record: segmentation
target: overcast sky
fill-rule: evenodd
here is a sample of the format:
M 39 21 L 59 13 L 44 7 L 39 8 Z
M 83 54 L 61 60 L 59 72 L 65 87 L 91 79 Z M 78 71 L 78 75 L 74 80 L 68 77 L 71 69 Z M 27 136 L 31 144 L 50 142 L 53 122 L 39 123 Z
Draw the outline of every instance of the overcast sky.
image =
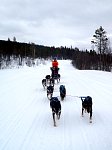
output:
M 15 36 L 18 42 L 28 42 L 26 43 L 32 42 L 39 45 L 49 46 L 53 46 L 58 47 L 56 46 L 78 47 L 84 49 L 91 47 L 91 41 L 92 37 L 95 32 L 95 30 L 102 26 L 107 33 L 107 37 L 112 37 L 112 0 L 0 0 L 0 39 L 3 40 L 7 40 L 9 37 L 12 41 L 14 36 Z

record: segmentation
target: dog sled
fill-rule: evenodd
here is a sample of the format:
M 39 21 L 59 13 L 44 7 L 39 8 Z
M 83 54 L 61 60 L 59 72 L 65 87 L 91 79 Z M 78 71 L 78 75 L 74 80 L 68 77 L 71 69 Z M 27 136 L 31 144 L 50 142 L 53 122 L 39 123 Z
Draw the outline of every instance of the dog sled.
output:
M 49 68 L 51 69 L 51 77 L 55 80 L 57 80 L 57 82 L 60 82 L 60 74 L 58 73 L 59 69 L 60 68 L 53 67 Z

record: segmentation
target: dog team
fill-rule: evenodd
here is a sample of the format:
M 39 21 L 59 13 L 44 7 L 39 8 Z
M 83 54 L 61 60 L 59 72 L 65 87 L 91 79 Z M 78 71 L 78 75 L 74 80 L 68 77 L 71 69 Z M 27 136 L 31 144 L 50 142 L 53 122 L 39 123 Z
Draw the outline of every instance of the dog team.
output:
M 58 120 L 59 118 L 60 120 L 61 110 L 61 103 L 59 99 L 57 98 L 59 97 L 53 97 L 54 87 L 56 80 L 58 84 L 60 81 L 60 77 L 62 76 L 58 73 L 59 69 L 58 67 L 58 63 L 55 57 L 54 60 L 52 63 L 52 67 L 50 68 L 52 73 L 50 74 L 52 75 L 46 75 L 44 79 L 42 79 L 42 82 L 43 88 L 47 90 L 47 97 L 50 101 L 50 106 L 52 110 L 53 123 L 55 127 L 56 125 L 56 115 Z M 92 98 L 89 96 L 85 96 L 87 97 L 78 97 L 81 98 L 82 104 L 82 117 L 84 113 L 84 111 L 90 114 L 89 121 L 91 124 L 92 122 Z M 61 101 L 62 99 L 63 101 L 66 96 L 66 89 L 64 85 L 60 85 L 59 89 L 60 97 Z

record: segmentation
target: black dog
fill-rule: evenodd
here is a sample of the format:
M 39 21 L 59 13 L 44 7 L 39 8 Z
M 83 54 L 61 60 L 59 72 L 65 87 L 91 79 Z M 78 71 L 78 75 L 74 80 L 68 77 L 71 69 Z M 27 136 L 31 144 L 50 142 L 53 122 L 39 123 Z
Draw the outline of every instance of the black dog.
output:
M 51 86 L 47 86 L 47 95 L 48 99 L 51 99 L 53 94 L 54 88 L 54 87 L 50 85 Z
M 46 77 L 46 83 L 49 83 L 50 81 L 51 76 L 50 75 L 46 75 L 45 79 Z
M 50 85 L 54 87 L 54 84 L 55 82 L 53 78 L 50 78 Z
M 66 89 L 64 85 L 60 85 L 60 88 L 59 88 L 61 100 L 63 100 L 65 98 L 66 94 Z
M 57 119 L 60 119 L 61 111 L 61 104 L 57 97 L 52 97 L 50 100 L 50 106 L 52 110 L 52 113 L 54 125 L 55 127 L 56 125 L 55 113 L 57 115 Z
M 89 96 L 85 97 L 80 97 L 82 101 L 82 115 L 83 117 L 83 113 L 84 109 L 86 113 L 86 110 L 89 114 L 90 112 L 90 123 L 92 123 L 92 98 Z
M 42 82 L 42 84 L 45 90 L 46 84 L 46 79 L 43 79 Z

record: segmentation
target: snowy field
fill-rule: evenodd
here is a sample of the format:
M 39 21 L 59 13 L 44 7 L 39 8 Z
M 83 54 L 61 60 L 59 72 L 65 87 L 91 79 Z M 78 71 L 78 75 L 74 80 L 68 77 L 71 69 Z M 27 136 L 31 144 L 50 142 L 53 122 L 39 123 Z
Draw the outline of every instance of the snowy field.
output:
M 46 94 L 46 90 L 43 89 L 41 82 L 44 77 L 48 74 L 51 74 L 50 70 L 51 64 L 49 60 L 45 65 L 41 64 L 36 67 L 26 67 L 19 69 L 14 69 L 0 70 L 0 150 L 112 150 L 112 73 L 100 71 L 77 70 L 73 68 L 69 60 L 60 60 L 59 63 L 61 78 L 60 84 L 55 83 L 54 96 L 59 96 L 59 87 L 61 84 L 65 85 L 67 93 L 66 99 L 63 101 L 61 101 L 62 109 L 61 117 L 57 123 L 57 127 L 53 126 L 52 114 Z M 81 99 L 75 96 L 88 96 L 88 95 L 92 97 L 93 103 L 93 118 L 92 123 L 89 123 L 89 114 L 84 114 L 84 117 L 81 116 Z

